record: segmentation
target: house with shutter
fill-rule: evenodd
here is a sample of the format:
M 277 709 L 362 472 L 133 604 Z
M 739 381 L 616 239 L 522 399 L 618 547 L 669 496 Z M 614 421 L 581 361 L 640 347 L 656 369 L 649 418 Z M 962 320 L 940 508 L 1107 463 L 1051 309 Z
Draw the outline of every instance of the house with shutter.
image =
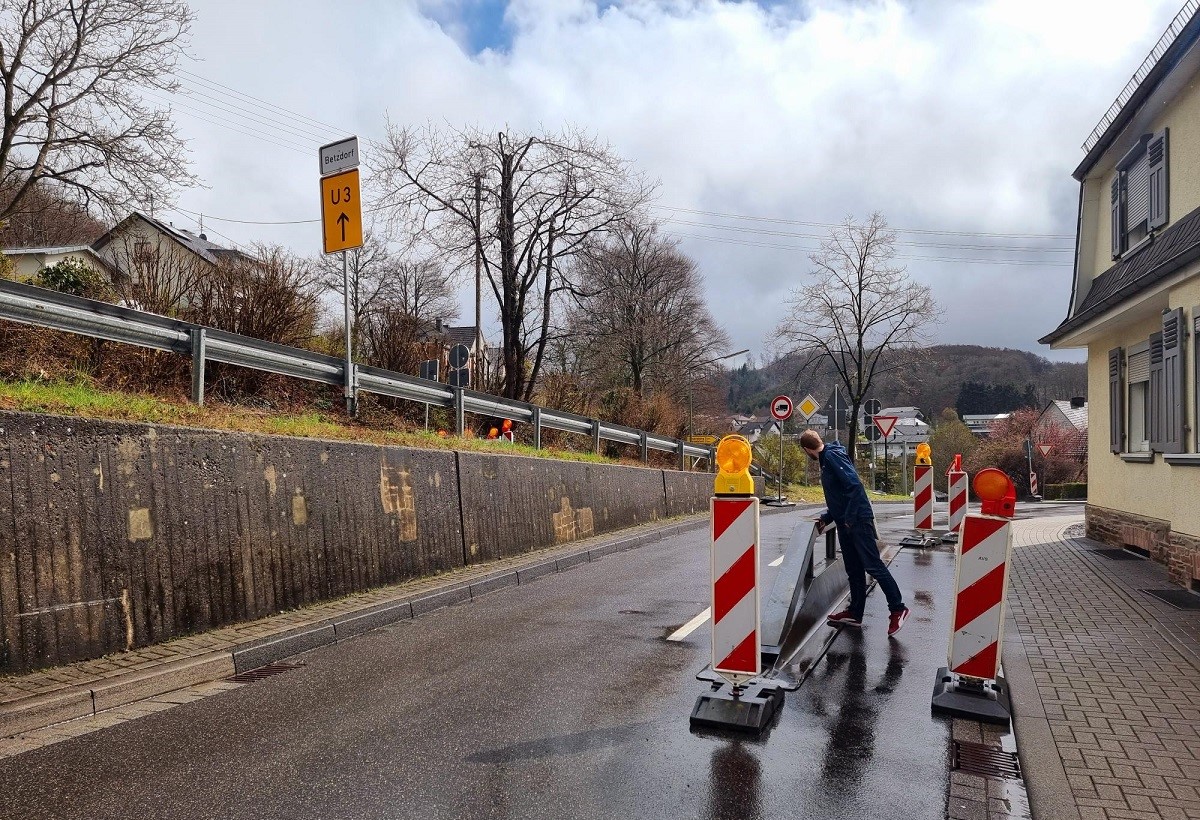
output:
M 1084 143 L 1085 156 L 1073 175 L 1079 183 L 1079 216 L 1072 292 L 1065 321 L 1040 341 L 1055 349 L 1086 348 L 1088 357 L 1090 434 L 1088 445 L 1089 482 L 1086 524 L 1090 537 L 1143 553 L 1168 566 L 1174 581 L 1200 591 L 1200 318 L 1200 0 L 1189 0 Z

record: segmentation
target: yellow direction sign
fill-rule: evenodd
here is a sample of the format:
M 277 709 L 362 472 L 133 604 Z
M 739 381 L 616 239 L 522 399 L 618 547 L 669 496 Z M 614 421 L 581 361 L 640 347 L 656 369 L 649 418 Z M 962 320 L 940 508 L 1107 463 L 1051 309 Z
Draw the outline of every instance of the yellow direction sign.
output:
M 806 422 L 820 407 L 816 400 L 809 394 L 800 403 L 797 408 Z
M 363 238 L 358 168 L 321 178 L 323 245 L 325 254 L 361 247 L 363 243 Z
M 704 445 L 711 445 L 716 443 L 716 437 L 713 435 L 692 435 L 688 437 L 688 442 L 693 444 Z

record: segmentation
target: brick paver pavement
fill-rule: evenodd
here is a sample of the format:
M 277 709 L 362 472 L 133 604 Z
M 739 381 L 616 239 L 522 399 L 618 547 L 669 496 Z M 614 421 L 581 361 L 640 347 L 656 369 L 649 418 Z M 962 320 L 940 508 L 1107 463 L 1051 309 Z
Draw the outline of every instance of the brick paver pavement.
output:
M 1165 570 L 1147 561 L 1111 561 L 1093 550 L 1106 546 L 1078 536 L 1080 517 L 1056 517 L 1015 522 L 1009 603 L 1073 799 L 1082 820 L 1200 817 L 1200 610 L 1179 610 L 1146 594 L 1142 590 L 1170 588 Z M 1032 782 L 1039 776 L 1037 771 L 1025 773 Z M 1017 743 L 1026 743 L 1018 727 Z

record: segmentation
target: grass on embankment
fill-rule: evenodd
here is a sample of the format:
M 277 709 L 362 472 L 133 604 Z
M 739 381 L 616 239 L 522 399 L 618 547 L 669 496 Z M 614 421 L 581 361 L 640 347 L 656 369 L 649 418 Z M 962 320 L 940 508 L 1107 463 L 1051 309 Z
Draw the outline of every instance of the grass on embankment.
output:
M 550 449 L 536 450 L 525 445 L 468 437 L 442 436 L 422 431 L 396 431 L 367 426 L 349 421 L 344 417 L 315 411 L 294 413 L 261 410 L 211 401 L 202 407 L 188 402 L 176 402 L 158 396 L 100 389 L 87 383 L 32 380 L 14 382 L 0 381 L 0 410 L 75 416 L 84 418 L 185 426 L 250 433 L 326 439 L 428 449 L 489 452 L 609 464 L 612 460 L 592 453 Z
M 783 494 L 789 500 L 798 503 L 806 503 L 825 504 L 824 495 L 820 484 L 806 485 L 789 483 L 785 485 Z M 868 497 L 872 502 L 887 501 L 910 501 L 911 497 L 905 495 L 876 493 L 868 490 Z M 773 497 L 775 493 L 774 483 L 768 483 L 764 497 Z

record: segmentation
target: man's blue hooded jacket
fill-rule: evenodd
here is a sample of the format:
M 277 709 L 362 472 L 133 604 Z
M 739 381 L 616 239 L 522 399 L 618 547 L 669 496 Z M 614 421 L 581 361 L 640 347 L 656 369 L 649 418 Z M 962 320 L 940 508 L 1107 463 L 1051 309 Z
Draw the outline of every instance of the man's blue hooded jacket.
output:
M 828 509 L 821 517 L 823 522 L 851 523 L 874 518 L 873 511 L 862 483 L 843 445 L 836 441 L 826 443 L 818 458 L 821 469 L 821 481 Z

